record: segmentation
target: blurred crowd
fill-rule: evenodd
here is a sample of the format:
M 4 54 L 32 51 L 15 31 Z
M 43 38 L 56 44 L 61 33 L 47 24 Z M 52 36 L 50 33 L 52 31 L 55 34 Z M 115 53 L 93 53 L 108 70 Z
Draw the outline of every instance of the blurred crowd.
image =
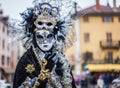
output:
M 114 72 L 100 73 L 95 72 L 93 73 L 86 74 L 82 74 L 77 78 L 75 78 L 76 86 L 77 84 L 78 88 L 112 88 L 112 81 L 120 76 L 119 72 Z

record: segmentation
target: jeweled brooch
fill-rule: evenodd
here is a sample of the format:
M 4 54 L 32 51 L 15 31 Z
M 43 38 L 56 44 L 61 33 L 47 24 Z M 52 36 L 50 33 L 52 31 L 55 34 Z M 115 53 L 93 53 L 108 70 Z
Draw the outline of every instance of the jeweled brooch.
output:
M 25 67 L 26 71 L 27 72 L 31 73 L 36 70 L 35 69 L 35 68 L 33 64 L 29 64 Z

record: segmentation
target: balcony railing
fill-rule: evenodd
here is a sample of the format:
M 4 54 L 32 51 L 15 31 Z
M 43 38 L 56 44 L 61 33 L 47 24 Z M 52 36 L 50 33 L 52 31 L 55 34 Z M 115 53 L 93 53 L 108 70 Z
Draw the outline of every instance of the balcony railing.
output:
M 85 63 L 89 64 L 104 64 L 106 62 L 103 60 L 90 60 Z
M 119 41 L 114 41 L 110 42 L 104 41 L 100 41 L 100 47 L 103 49 L 114 49 L 118 50 L 119 48 L 119 44 L 120 46 Z
M 90 60 L 85 63 L 90 64 L 120 64 L 120 59 L 114 59 L 110 61 L 111 60 L 102 59 L 104 60 Z

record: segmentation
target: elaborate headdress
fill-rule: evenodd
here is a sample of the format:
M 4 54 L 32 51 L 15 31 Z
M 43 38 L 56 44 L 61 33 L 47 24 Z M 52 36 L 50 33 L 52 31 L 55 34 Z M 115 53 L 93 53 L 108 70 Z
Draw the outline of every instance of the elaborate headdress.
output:
M 32 41 L 32 37 L 35 30 L 36 32 L 36 27 L 38 31 L 39 28 L 41 23 L 40 20 L 47 20 L 51 22 L 51 23 L 47 23 L 48 27 L 52 23 L 54 25 L 54 29 L 49 31 L 53 31 L 53 32 L 55 35 L 60 34 L 64 37 L 65 43 L 66 44 L 70 43 L 69 42 L 69 39 L 66 37 L 69 32 L 70 30 L 71 32 L 72 26 L 72 21 L 71 17 L 73 9 L 74 9 L 73 6 L 73 1 L 71 0 L 34 0 L 33 3 L 34 7 L 28 8 L 24 12 L 20 14 L 22 16 L 23 20 L 20 25 L 22 26 L 22 29 L 21 30 L 17 30 L 20 31 L 17 33 L 21 33 L 22 38 L 21 38 L 23 41 L 26 48 L 27 48 L 31 45 Z M 23 32 L 20 32 L 21 31 Z
M 49 4 L 47 3 L 43 3 L 41 4 L 35 5 L 35 9 L 34 7 L 35 11 L 34 9 L 34 14 L 38 17 L 35 22 L 35 23 L 39 22 L 39 21 L 44 19 L 47 20 L 51 21 L 55 26 L 59 20 L 59 12 L 57 7 L 53 7 Z

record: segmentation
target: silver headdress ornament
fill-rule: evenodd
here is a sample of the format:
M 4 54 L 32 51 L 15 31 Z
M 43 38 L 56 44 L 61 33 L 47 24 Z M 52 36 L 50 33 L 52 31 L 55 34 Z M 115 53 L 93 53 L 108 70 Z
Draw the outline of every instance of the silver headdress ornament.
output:
M 50 4 L 46 3 L 41 3 L 43 4 L 39 4 L 38 6 L 36 5 L 35 7 L 35 11 L 34 12 L 37 17 L 38 15 L 38 19 L 35 21 L 42 20 L 43 19 L 52 21 L 55 25 L 58 20 L 59 22 L 58 12 L 58 8 L 56 7 L 52 7 Z
M 46 26 L 48 26 L 50 31 L 53 31 L 56 36 L 58 35 L 59 36 L 60 32 L 63 36 L 65 41 L 64 42 L 65 47 L 66 45 L 70 45 L 70 41 L 73 39 L 67 37 L 68 34 L 73 32 L 72 29 L 73 29 L 72 27 L 73 19 L 71 17 L 74 7 L 74 1 L 70 0 L 34 0 L 33 3 L 34 7 L 28 8 L 24 12 L 20 14 L 22 16 L 23 20 L 21 23 L 22 24 L 18 24 L 23 28 L 17 31 L 20 31 L 17 33 L 20 33 L 19 36 L 21 35 L 23 37 L 19 38 L 23 41 L 25 48 L 29 48 L 30 47 L 32 43 L 33 33 L 37 30 L 42 29 L 41 23 L 42 25 L 43 23 L 39 21 L 43 20 L 50 21 L 47 23 L 46 21 Z M 49 28 L 52 27 L 53 27 L 54 25 L 54 28 Z M 23 32 L 20 32 L 21 31 Z M 18 37 L 18 34 L 17 35 Z

